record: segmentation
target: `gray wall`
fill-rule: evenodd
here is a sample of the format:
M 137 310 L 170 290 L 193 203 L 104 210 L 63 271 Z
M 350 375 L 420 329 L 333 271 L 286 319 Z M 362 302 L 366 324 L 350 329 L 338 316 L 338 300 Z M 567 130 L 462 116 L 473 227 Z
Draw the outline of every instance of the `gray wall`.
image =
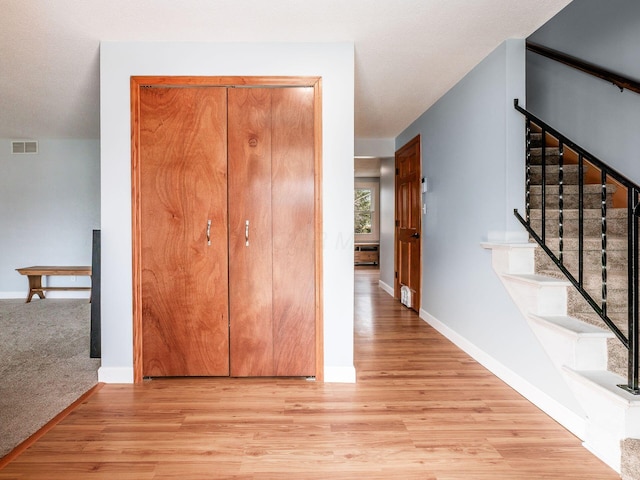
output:
M 0 298 L 26 297 L 27 279 L 15 272 L 16 268 L 34 265 L 91 265 L 92 230 L 100 227 L 100 217 L 99 140 L 39 140 L 39 154 L 11 155 L 11 139 L 0 139 L 0 249 Z M 74 279 L 53 277 L 50 285 L 59 285 Z M 73 285 L 89 285 L 88 277 L 78 277 Z M 69 296 L 84 296 L 79 292 L 64 292 Z M 51 296 L 62 296 L 63 292 L 52 292 Z
M 394 242 L 395 228 L 394 224 L 395 216 L 395 158 L 382 158 L 380 172 L 380 280 L 386 290 L 393 289 L 394 285 Z
M 507 293 L 491 266 L 491 253 L 481 248 L 480 243 L 500 233 L 522 230 L 513 218 L 513 207 L 521 207 L 524 195 L 524 121 L 513 108 L 513 98 L 524 96 L 524 40 L 510 40 L 500 46 L 396 139 L 396 150 L 417 134 L 421 134 L 422 154 L 422 175 L 428 178 L 429 191 L 424 197 L 428 212 L 423 216 L 422 317 L 435 319 L 465 341 L 569 409 L 578 412 L 579 407 L 538 343 L 523 317 Z
M 640 136 L 638 132 L 640 124 L 640 95 L 627 91 L 621 92 L 611 84 L 530 52 L 527 52 L 527 103 L 529 110 L 591 152 L 636 182 L 640 182 Z M 575 0 L 554 18 L 529 37 L 532 42 L 543 45 L 640 81 L 640 3 L 636 0 Z

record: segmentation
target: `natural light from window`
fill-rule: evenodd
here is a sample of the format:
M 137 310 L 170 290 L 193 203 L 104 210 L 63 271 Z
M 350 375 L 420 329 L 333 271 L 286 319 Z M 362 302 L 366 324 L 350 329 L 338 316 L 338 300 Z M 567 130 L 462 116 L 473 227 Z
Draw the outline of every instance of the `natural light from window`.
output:
M 356 244 L 361 243 L 377 243 L 379 240 L 379 211 L 378 207 L 379 197 L 379 182 L 367 180 L 366 181 L 356 180 L 354 186 L 354 239 Z
M 355 188 L 354 201 L 354 220 L 355 228 L 354 232 L 356 235 L 363 234 L 373 234 L 373 190 L 370 188 Z

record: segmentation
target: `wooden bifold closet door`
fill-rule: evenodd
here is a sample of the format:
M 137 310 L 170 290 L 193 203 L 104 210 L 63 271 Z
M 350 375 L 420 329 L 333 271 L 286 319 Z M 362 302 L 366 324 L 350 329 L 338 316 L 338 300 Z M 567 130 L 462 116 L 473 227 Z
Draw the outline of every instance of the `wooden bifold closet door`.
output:
M 314 88 L 308 87 L 233 88 L 192 86 L 181 88 L 153 87 L 140 89 L 140 219 L 142 315 L 142 376 L 315 376 L 316 321 L 315 292 Z
M 229 90 L 229 146 L 230 302 L 231 376 L 312 376 L 315 371 L 314 203 L 313 88 L 238 88 Z
M 228 343 L 228 301 L 227 208 L 226 91 L 222 88 L 143 88 L 140 92 L 140 152 L 142 300 L 143 371 L 145 376 L 198 376 L 229 375 Z M 207 240 L 208 229 L 211 245 Z

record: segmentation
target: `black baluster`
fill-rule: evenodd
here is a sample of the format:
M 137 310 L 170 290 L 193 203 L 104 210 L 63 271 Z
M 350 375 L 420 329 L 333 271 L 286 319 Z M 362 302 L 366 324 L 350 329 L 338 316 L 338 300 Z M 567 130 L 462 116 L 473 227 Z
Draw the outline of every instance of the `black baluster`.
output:
M 543 244 L 546 244 L 546 129 L 543 127 L 541 131 L 541 174 L 542 176 L 541 181 L 541 239 Z
M 607 314 L 607 255 L 606 251 L 607 243 L 607 232 L 606 213 L 607 209 L 606 202 L 607 201 L 606 196 L 607 192 L 606 183 L 606 172 L 603 167 L 601 170 L 601 254 L 602 276 L 602 313 L 605 317 Z
M 558 210 L 559 218 L 558 232 L 559 234 L 559 262 L 563 264 L 563 211 L 564 206 L 563 201 L 564 174 L 563 167 L 563 150 L 564 146 L 562 141 L 560 141 L 559 146 L 558 180 L 559 196 L 559 212 Z
M 531 174 L 531 121 L 527 118 L 526 125 L 526 143 L 525 172 L 526 176 L 525 181 L 525 216 L 526 222 L 530 227 L 530 218 Z
M 578 283 L 581 288 L 583 287 L 584 273 L 584 196 L 584 159 L 582 154 L 580 152 L 578 162 Z
M 637 395 L 640 394 L 639 381 L 639 352 L 640 348 L 639 341 L 638 282 L 639 280 L 638 263 L 638 217 L 640 214 L 640 206 L 638 202 L 638 189 L 629 187 L 627 189 L 627 197 L 628 213 L 627 217 L 628 273 L 628 379 L 627 385 L 618 385 L 626 390 Z

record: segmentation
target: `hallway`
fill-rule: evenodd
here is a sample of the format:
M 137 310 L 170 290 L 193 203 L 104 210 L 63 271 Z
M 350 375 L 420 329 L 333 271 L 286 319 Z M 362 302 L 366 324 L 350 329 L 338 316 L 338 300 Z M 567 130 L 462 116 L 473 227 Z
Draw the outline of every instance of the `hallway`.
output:
M 300 379 L 206 378 L 151 380 L 139 385 L 106 385 L 0 472 L 0 479 L 89 479 L 221 479 L 429 479 L 434 480 L 475 479 L 615 479 L 620 477 L 581 446 L 581 442 L 500 381 L 378 287 L 378 269 L 357 268 L 355 288 L 356 329 L 355 334 L 356 384 L 321 384 Z

